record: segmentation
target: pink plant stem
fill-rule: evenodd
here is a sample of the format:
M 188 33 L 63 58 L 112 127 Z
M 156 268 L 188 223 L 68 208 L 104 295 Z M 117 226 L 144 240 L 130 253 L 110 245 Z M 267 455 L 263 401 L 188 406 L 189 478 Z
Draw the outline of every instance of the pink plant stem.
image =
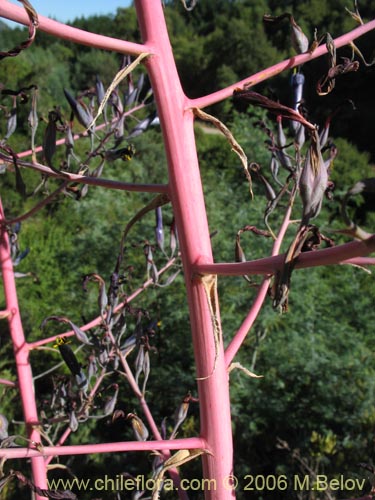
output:
M 266 298 L 270 283 L 270 277 L 266 277 L 260 286 L 256 297 L 252 306 L 247 316 L 231 341 L 225 351 L 225 361 L 228 368 L 234 358 L 255 321 Z M 272 256 L 277 255 L 279 251 L 289 225 L 292 210 L 293 200 L 291 200 L 282 222 L 279 232 L 272 249 Z
M 40 434 L 36 428 L 38 421 L 38 417 L 35 399 L 31 367 L 29 361 L 29 353 L 24 335 L 18 303 L 8 235 L 4 228 L 0 226 L 0 257 L 2 272 L 4 291 L 6 299 L 7 308 L 11 313 L 8 318 L 9 329 L 13 345 L 17 371 L 19 388 L 28 437 L 32 442 L 39 443 L 41 442 Z M 33 478 L 36 485 L 43 489 L 47 489 L 46 476 L 46 469 L 43 456 L 39 456 L 31 459 Z M 0 221 L 4 218 L 2 205 L 0 199 Z M 41 500 L 43 497 L 36 495 L 36 500 Z
M 3 385 L 14 388 L 18 387 L 18 385 L 17 383 L 6 379 L 0 378 L 0 384 Z
M 18 166 L 24 166 L 54 178 L 58 178 L 70 182 L 76 182 L 93 186 L 103 187 L 109 189 L 122 190 L 126 191 L 139 192 L 166 193 L 169 188 L 163 184 L 141 184 L 129 183 L 101 178 L 65 172 L 56 172 L 44 165 L 37 162 L 35 163 L 30 163 L 20 160 L 18 162 Z M 4 159 L 3 154 L 0 157 Z M 11 164 L 13 160 L 9 159 Z M 5 160 L 8 161 L 8 156 Z
M 315 251 L 304 252 L 298 258 L 296 262 L 295 269 L 308 268 L 318 266 L 352 263 L 360 265 L 375 264 L 375 259 L 358 260 L 357 258 L 367 256 L 375 251 L 375 234 L 365 241 L 355 241 L 336 246 Z M 285 258 L 284 254 L 241 263 L 202 263 L 194 265 L 193 271 L 197 273 L 210 275 L 213 274 L 232 276 L 239 276 L 247 274 L 253 274 L 262 275 L 273 274 L 282 267 Z
M 138 55 L 146 51 L 144 47 L 140 44 L 130 42 L 95 34 L 66 25 L 42 16 L 38 16 L 39 22 L 39 29 L 49 34 L 66 40 L 95 48 L 126 54 Z M 4 17 L 8 19 L 25 25 L 29 25 L 29 20 L 23 8 L 3 0 L 0 1 L 0 17 Z
M 201 108 L 209 106 L 219 102 L 233 95 L 233 91 L 238 88 L 251 87 L 264 81 L 288 69 L 291 69 L 302 64 L 307 63 L 327 53 L 327 49 L 325 45 L 321 45 L 311 54 L 308 52 L 289 58 L 252 75 L 238 82 L 212 94 L 198 98 L 189 100 L 189 107 L 197 107 Z M 373 20 L 339 37 L 334 40 L 336 48 L 343 47 L 358 38 L 375 29 L 375 20 Z
M 194 118 L 192 112 L 186 109 L 188 102 L 182 90 L 175 65 L 163 14 L 161 2 L 151 0 L 135 1 L 143 41 L 153 56 L 147 59 L 146 64 L 153 87 L 163 134 L 169 169 L 170 188 L 169 193 L 172 202 L 178 230 L 181 251 L 185 274 L 191 326 L 196 363 L 201 420 L 201 435 L 212 454 L 203 456 L 203 465 L 204 477 L 217 480 L 217 488 L 213 491 L 205 491 L 205 499 L 225 500 L 234 498 L 234 492 L 224 484 L 224 479 L 233 473 L 233 452 L 228 377 L 224 357 L 222 341 L 215 346 L 213 322 L 204 285 L 201 279 L 193 276 L 192 266 L 199 262 L 212 264 L 213 260 L 208 226 L 193 129 Z M 220 321 L 218 309 L 215 320 Z
M 154 441 L 128 441 L 122 442 L 79 445 L 53 446 L 45 446 L 41 451 L 33 448 L 24 448 L 20 447 L 14 448 L 0 448 L 0 458 L 5 457 L 9 459 L 24 458 L 36 458 L 43 459 L 43 457 L 54 456 L 58 455 L 62 456 L 103 453 L 110 453 L 134 451 L 173 450 L 186 449 L 207 448 L 207 443 L 200 437 L 179 439 Z

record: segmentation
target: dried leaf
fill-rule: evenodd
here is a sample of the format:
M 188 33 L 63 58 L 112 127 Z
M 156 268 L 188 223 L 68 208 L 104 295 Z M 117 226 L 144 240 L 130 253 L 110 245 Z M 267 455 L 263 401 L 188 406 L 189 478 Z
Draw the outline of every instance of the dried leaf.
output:
M 101 115 L 106 104 L 108 100 L 112 93 L 115 89 L 125 77 L 135 69 L 135 67 L 139 65 L 142 60 L 150 55 L 149 53 L 141 53 L 133 62 L 120 70 L 115 76 L 109 87 L 106 92 L 101 102 L 96 115 L 86 127 L 87 130 L 92 129 L 100 115 Z
M 355 44 L 353 41 L 349 43 L 349 44 L 353 51 L 353 53 L 356 53 L 359 57 L 363 63 L 366 67 L 370 67 L 374 65 L 375 63 L 375 58 L 370 62 L 368 63 L 360 50 Z
M 31 142 L 32 158 L 33 162 L 36 162 L 35 141 L 35 137 L 38 126 L 39 120 L 38 121 L 37 107 L 38 87 L 34 86 L 32 90 L 32 95 L 31 108 L 28 117 L 28 123 L 31 130 Z
M 199 0 L 190 0 L 189 4 L 188 6 L 186 0 L 181 0 L 182 3 L 186 11 L 192 11 L 196 5 L 198 1 Z
M 256 106 L 264 108 L 274 114 L 279 115 L 285 118 L 296 121 L 300 123 L 310 130 L 314 132 L 316 126 L 304 118 L 301 114 L 293 109 L 281 104 L 266 97 L 260 94 L 250 90 L 243 90 L 239 89 L 234 91 L 233 98 L 243 99 L 247 101 Z
M 70 94 L 68 90 L 64 88 L 64 94 L 71 108 L 73 114 L 77 119 L 80 124 L 90 133 L 92 133 L 94 129 L 93 124 L 93 120 L 91 112 L 87 106 L 86 106 L 82 100 L 77 100 Z
M 115 391 L 113 395 L 106 403 L 104 407 L 104 415 L 107 416 L 112 415 L 115 409 L 117 402 L 118 395 L 119 391 L 119 387 L 116 383 L 115 385 L 114 383 Z
M 89 340 L 85 332 L 82 330 L 70 320 L 69 319 L 65 317 L 55 316 L 50 316 L 46 318 L 45 318 L 42 323 L 40 327 L 43 330 L 45 326 L 48 321 L 57 321 L 57 322 L 69 324 L 72 329 L 74 332 L 78 340 L 84 344 L 88 345 L 92 345 L 92 344 Z
M 166 472 L 172 468 L 178 467 L 202 455 L 202 454 L 209 453 L 207 450 L 200 449 L 196 449 L 188 450 L 184 449 L 178 451 L 173 455 L 165 461 L 162 467 L 154 477 L 154 482 L 155 486 L 152 495 L 152 500 L 158 500 L 160 493 L 160 487 L 162 483 L 163 478 Z
M 78 420 L 74 411 L 72 410 L 69 415 L 69 428 L 70 428 L 72 432 L 76 432 L 79 426 L 79 424 Z
M 290 289 L 290 284 L 291 276 L 297 260 L 301 252 L 315 250 L 319 247 L 322 241 L 326 241 L 329 245 L 333 245 L 333 241 L 321 235 L 315 225 L 301 225 L 297 233 L 286 254 L 282 269 L 276 273 L 272 291 L 273 299 L 273 307 L 281 310 L 281 312 L 286 312 L 288 309 L 288 297 Z
M 7 131 L 5 136 L 4 137 L 4 141 L 7 141 L 11 135 L 15 132 L 17 125 L 17 112 L 16 101 L 14 101 L 14 105 L 11 110 L 8 116 L 7 123 Z
M 127 140 L 132 139 L 139 136 L 143 133 L 150 127 L 151 123 L 155 120 L 156 116 L 157 116 L 155 112 L 154 112 L 150 114 L 150 115 L 140 122 L 132 129 L 127 137 Z
M 42 497 L 46 497 L 53 500 L 77 500 L 77 496 L 73 492 L 69 490 L 61 491 L 63 490 L 48 490 L 40 488 L 22 474 L 20 471 L 10 470 L 8 477 L 12 478 L 14 477 L 23 484 L 29 487 L 33 492 Z
M 15 169 L 16 185 L 16 189 L 19 194 L 24 198 L 26 198 L 26 187 L 23 180 L 20 169 L 18 165 L 18 158 L 15 152 L 7 145 L 1 142 L 0 143 L 0 149 L 4 150 L 8 155 L 10 155 L 13 161 L 14 171 Z
M 328 183 L 328 173 L 321 153 L 320 140 L 316 129 L 311 136 L 311 142 L 305 161 L 299 182 L 299 187 L 303 205 L 303 212 L 301 225 L 307 225 L 310 219 L 314 218 L 319 214 L 324 196 Z
M 291 41 L 293 47 L 297 53 L 304 53 L 308 51 L 309 46 L 309 42 L 307 36 L 303 32 L 299 25 L 296 22 L 293 16 L 289 13 L 284 13 L 279 16 L 265 15 L 263 17 L 263 22 L 274 23 L 278 23 L 286 18 L 289 20 L 291 27 Z
M 249 184 L 249 188 L 252 199 L 253 197 L 252 186 L 252 182 L 251 175 L 249 169 L 248 160 L 246 155 L 243 149 L 240 145 L 236 140 L 233 135 L 227 127 L 219 120 L 215 117 L 206 113 L 198 108 L 193 108 L 194 115 L 203 120 L 211 123 L 217 128 L 221 131 L 228 141 L 231 146 L 233 151 L 238 155 L 240 159 L 247 179 Z
M 0 414 L 0 441 L 8 437 L 8 421 L 6 417 L 2 414 Z
M 350 11 L 346 6 L 345 9 L 351 16 L 359 25 L 363 25 L 364 23 L 358 9 L 357 1 L 355 0 L 354 2 L 355 12 Z
M 206 275 L 201 277 L 201 281 L 204 287 L 210 313 L 213 332 L 215 348 L 215 355 L 213 367 L 211 373 L 207 376 L 198 378 L 197 380 L 204 380 L 210 377 L 214 373 L 219 353 L 220 343 L 222 339 L 222 334 L 221 325 L 219 319 L 219 310 L 217 288 L 217 275 Z
M 140 441 L 145 441 L 147 440 L 149 436 L 149 432 L 146 427 L 142 421 L 136 414 L 130 413 L 129 413 L 126 418 L 131 420 L 131 424 L 135 435 L 137 440 Z
M 174 218 L 173 220 L 170 227 L 170 243 L 171 253 L 171 257 L 173 257 L 177 247 L 178 243 L 177 234 L 177 230 L 175 220 Z
M 22 3 L 25 10 L 29 18 L 29 35 L 28 39 L 22 42 L 18 45 L 12 49 L 6 52 L 0 52 L 0 60 L 6 57 L 14 57 L 16 56 L 25 49 L 29 47 L 33 42 L 35 38 L 37 28 L 39 24 L 38 19 L 38 14 L 28 0 L 17 0 Z
M 96 93 L 98 104 L 99 105 L 103 102 L 105 95 L 105 91 L 104 86 L 101 80 L 98 75 L 96 75 L 96 79 L 95 86 Z
M 235 369 L 238 369 L 242 371 L 247 375 L 252 378 L 263 378 L 263 375 L 257 375 L 249 370 L 240 363 L 238 362 L 235 362 L 231 363 L 228 369 L 228 373 L 229 373 Z
M 156 225 L 155 228 L 155 235 L 157 244 L 161 251 L 164 252 L 164 232 L 163 223 L 162 208 L 158 206 L 155 210 Z
M 91 281 L 97 282 L 99 286 L 98 304 L 100 309 L 101 316 L 104 317 L 105 313 L 107 310 L 108 302 L 108 298 L 106 290 L 106 286 L 105 282 L 101 276 L 94 273 L 86 275 L 83 279 L 83 287 L 84 291 L 87 291 L 87 283 Z

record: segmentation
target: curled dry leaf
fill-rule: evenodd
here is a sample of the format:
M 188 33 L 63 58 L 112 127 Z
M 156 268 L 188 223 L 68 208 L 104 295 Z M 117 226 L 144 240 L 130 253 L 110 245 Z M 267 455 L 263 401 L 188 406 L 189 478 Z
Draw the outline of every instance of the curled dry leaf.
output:
M 33 7 L 28 0 L 17 0 L 22 3 L 25 10 L 29 18 L 29 35 L 28 39 L 22 42 L 11 50 L 4 52 L 0 52 L 0 60 L 9 57 L 14 57 L 27 48 L 32 44 L 35 38 L 37 28 L 39 23 L 38 19 L 38 15 L 36 11 Z
M 227 127 L 219 120 L 215 117 L 206 113 L 198 108 L 193 108 L 193 112 L 195 116 L 203 120 L 211 123 L 217 128 L 221 131 L 228 141 L 231 146 L 233 151 L 238 155 L 241 161 L 247 180 L 248 180 L 251 197 L 253 197 L 252 186 L 252 182 L 251 175 L 249 169 L 248 160 L 246 155 L 243 149 L 240 145 L 236 140 L 233 135 Z
M 238 369 L 242 371 L 247 375 L 252 378 L 263 378 L 263 375 L 257 375 L 249 370 L 240 363 L 238 362 L 235 362 L 231 363 L 228 369 L 228 373 L 231 373 L 234 369 Z
M 316 129 L 315 125 L 310 122 L 306 119 L 297 111 L 291 108 L 281 104 L 266 97 L 254 91 L 238 89 L 234 91 L 233 96 L 236 99 L 242 99 L 251 103 L 252 104 L 266 109 L 270 112 L 277 115 L 290 120 L 296 121 L 300 123 L 313 132 Z
M 98 119 L 102 113 L 112 93 L 124 78 L 134 70 L 140 63 L 144 58 L 150 55 L 149 53 L 141 53 L 133 62 L 120 70 L 115 76 L 109 87 L 102 98 L 96 116 L 89 121 L 86 126 L 85 124 L 86 130 L 92 129 Z
M 354 61 L 348 58 L 344 57 L 341 58 L 342 62 L 341 64 L 337 64 L 336 59 L 336 49 L 334 41 L 331 35 L 327 32 L 326 39 L 326 45 L 328 53 L 328 62 L 329 68 L 327 74 L 320 78 L 317 83 L 316 88 L 318 95 L 323 96 L 328 94 L 334 89 L 335 85 L 336 77 L 343 74 L 350 72 L 357 71 L 359 68 L 359 61 Z
M 202 454 L 209 453 L 207 450 L 201 449 L 196 449 L 188 450 L 184 449 L 178 451 L 164 462 L 162 467 L 154 477 L 154 482 L 155 486 L 152 495 L 152 500 L 158 500 L 160 496 L 160 491 L 164 475 L 169 470 L 180 466 L 202 455 Z
M 320 233 L 317 227 L 312 225 L 301 225 L 285 256 L 284 264 L 281 270 L 276 273 L 272 290 L 273 302 L 273 307 L 280 310 L 282 312 L 286 312 L 288 309 L 288 299 L 290 288 L 290 284 L 291 276 L 297 260 L 301 252 L 308 251 L 317 250 L 323 241 L 330 246 L 334 246 L 334 242 Z
M 182 3 L 186 11 L 192 11 L 196 5 L 198 1 L 199 0 L 192 0 L 189 2 L 189 6 L 186 1 L 187 0 L 181 0 Z

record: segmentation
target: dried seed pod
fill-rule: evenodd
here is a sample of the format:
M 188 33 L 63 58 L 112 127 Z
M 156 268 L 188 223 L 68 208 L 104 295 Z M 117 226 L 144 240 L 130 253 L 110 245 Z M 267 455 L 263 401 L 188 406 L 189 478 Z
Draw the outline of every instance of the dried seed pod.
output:
M 0 441 L 8 437 L 8 421 L 6 417 L 2 414 L 0 414 Z
M 77 417 L 74 411 L 72 410 L 69 415 L 69 426 L 72 431 L 72 432 L 76 432 L 78 428 L 79 424 Z
M 112 415 L 115 409 L 117 402 L 118 395 L 119 391 L 119 387 L 117 384 L 113 384 L 114 388 L 115 386 L 115 391 L 113 395 L 106 403 L 104 407 L 104 415 L 107 416 Z
M 145 441 L 147 440 L 149 436 L 149 432 L 148 430 L 142 421 L 137 415 L 133 413 L 129 413 L 126 418 L 130 420 L 131 422 L 132 427 L 137 440 L 140 441 Z
M 156 223 L 155 230 L 156 241 L 158 246 L 161 250 L 163 253 L 164 251 L 164 232 L 163 223 L 162 208 L 158 206 L 155 210 Z
M 319 136 L 317 130 L 315 130 L 311 138 L 311 143 L 307 153 L 304 165 L 299 182 L 299 187 L 303 205 L 303 211 L 301 225 L 307 225 L 310 219 L 314 218 L 319 214 L 321 207 L 325 191 L 328 184 L 328 173 L 321 152 Z

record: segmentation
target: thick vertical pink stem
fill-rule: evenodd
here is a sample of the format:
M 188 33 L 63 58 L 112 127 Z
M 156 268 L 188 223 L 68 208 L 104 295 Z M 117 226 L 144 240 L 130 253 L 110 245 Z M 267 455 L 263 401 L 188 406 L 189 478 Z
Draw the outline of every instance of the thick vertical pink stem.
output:
M 204 478 L 214 479 L 216 483 L 215 491 L 205 491 L 206 499 L 226 500 L 234 497 L 234 493 L 224 480 L 232 473 L 233 463 L 233 456 L 228 377 L 224 359 L 223 345 L 215 346 L 213 323 L 206 293 L 202 282 L 198 277 L 192 276 L 192 265 L 199 263 L 212 263 L 213 259 L 193 129 L 193 114 L 186 110 L 187 100 L 182 90 L 176 68 L 167 32 L 161 3 L 154 0 L 137 0 L 136 5 L 143 40 L 152 55 L 146 63 L 152 83 L 157 105 L 165 143 L 169 169 L 169 191 L 177 224 L 182 258 L 184 266 L 192 332 L 198 379 L 198 387 L 201 417 L 201 435 L 207 441 L 211 454 L 203 457 Z
M 36 427 L 38 423 L 38 417 L 33 384 L 31 367 L 29 361 L 29 351 L 24 335 L 18 303 L 8 235 L 4 227 L 0 224 L 0 257 L 3 279 L 3 283 L 7 309 L 10 313 L 8 317 L 9 329 L 13 344 L 18 378 L 18 386 L 19 388 L 28 437 L 32 442 L 41 443 L 40 435 Z M 33 457 L 31 460 L 34 483 L 42 489 L 47 489 L 46 476 L 46 469 L 45 462 L 43 457 Z M 0 222 L 5 218 L 0 200 Z M 36 500 L 40 500 L 46 498 L 36 494 Z

